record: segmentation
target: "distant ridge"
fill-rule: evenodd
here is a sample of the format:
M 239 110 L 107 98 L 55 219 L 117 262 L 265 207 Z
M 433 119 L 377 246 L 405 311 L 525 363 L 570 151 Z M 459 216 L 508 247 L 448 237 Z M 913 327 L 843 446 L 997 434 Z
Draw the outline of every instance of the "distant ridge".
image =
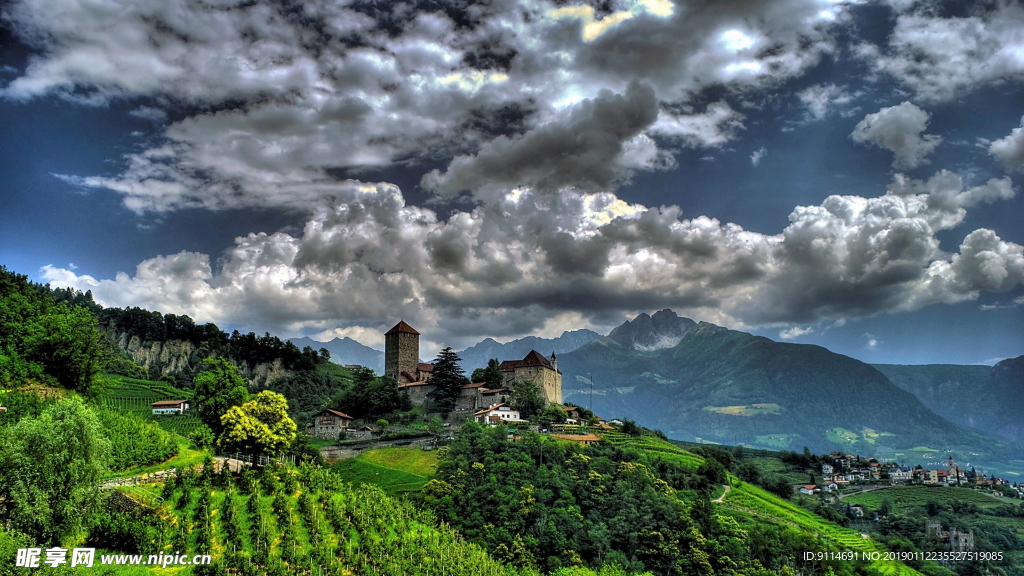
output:
M 529 336 L 502 344 L 490 338 L 484 340 L 458 353 L 462 360 L 461 365 L 469 372 L 476 368 L 485 367 L 489 359 L 494 358 L 501 360 L 520 360 L 533 349 L 547 357 L 553 352 L 557 355 L 569 352 L 597 339 L 602 338 L 602 334 L 586 329 L 580 329 L 573 331 L 566 331 L 556 338 L 542 338 L 534 336 Z
M 1024 445 L 1024 356 L 1002 360 L 994 366 L 970 365 L 874 365 L 879 370 L 888 376 L 897 386 L 914 394 L 927 406 L 937 413 L 959 424 L 987 432 L 1009 441 Z
M 673 347 L 677 345 L 688 331 L 698 324 L 689 318 L 680 317 L 670 309 L 664 309 L 651 316 L 645 313 L 641 313 L 632 321 L 628 321 L 613 330 L 607 337 L 625 346 L 642 351 L 650 351 Z
M 301 348 L 309 346 L 316 350 L 324 348 L 330 352 L 332 362 L 343 365 L 350 364 L 356 364 L 370 368 L 379 373 L 383 373 L 384 367 L 384 352 L 364 345 L 349 337 L 337 338 L 327 342 L 320 342 L 307 337 L 291 338 L 290 341 Z

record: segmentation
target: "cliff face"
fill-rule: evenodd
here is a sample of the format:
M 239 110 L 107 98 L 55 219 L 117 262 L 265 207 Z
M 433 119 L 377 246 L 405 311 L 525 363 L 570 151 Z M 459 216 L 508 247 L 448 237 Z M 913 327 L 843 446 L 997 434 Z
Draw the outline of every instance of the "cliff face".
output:
M 132 360 L 147 369 L 152 377 L 186 375 L 190 377 L 200 368 L 202 361 L 207 355 L 188 340 L 147 341 L 135 336 L 130 336 L 124 332 L 112 332 L 111 336 L 120 348 L 128 353 Z M 272 362 L 262 362 L 251 366 L 245 362 L 240 364 L 241 373 L 248 379 L 250 388 L 258 389 L 266 387 L 272 381 L 287 374 L 281 359 L 276 359 Z

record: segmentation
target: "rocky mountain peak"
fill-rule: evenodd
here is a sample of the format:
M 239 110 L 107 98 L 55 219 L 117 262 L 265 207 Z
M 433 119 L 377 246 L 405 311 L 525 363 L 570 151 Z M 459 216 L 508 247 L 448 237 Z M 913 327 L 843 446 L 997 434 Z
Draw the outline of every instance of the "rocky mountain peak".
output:
M 646 313 L 642 313 L 632 320 L 626 322 L 613 330 L 607 337 L 625 346 L 642 351 L 652 351 L 676 346 L 682 339 L 696 324 L 693 320 L 679 316 L 671 310 L 665 309 L 655 313 L 653 316 Z

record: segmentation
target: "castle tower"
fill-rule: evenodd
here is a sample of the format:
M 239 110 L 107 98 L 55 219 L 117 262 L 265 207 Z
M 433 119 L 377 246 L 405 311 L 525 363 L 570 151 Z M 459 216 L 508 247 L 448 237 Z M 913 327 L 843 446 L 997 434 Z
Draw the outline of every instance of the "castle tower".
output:
M 419 333 L 403 320 L 385 333 L 385 375 L 392 376 L 401 384 L 413 381 L 417 378 L 419 359 Z
M 553 369 L 557 372 L 557 360 L 556 356 L 554 352 L 552 352 L 550 359 L 551 364 Z

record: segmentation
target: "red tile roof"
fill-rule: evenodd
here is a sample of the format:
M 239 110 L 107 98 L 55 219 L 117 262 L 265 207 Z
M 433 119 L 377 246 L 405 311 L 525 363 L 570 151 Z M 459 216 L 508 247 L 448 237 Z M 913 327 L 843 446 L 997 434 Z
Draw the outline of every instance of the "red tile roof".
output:
M 535 350 L 531 350 L 523 360 L 509 360 L 503 361 L 500 365 L 501 371 L 513 371 L 517 368 L 543 366 L 541 367 L 553 368 L 551 362 L 546 358 Z
M 354 419 L 350 416 L 339 411 L 329 409 L 325 409 L 323 412 L 329 413 L 345 419 L 349 419 L 351 420 Z
M 403 321 L 401 321 L 388 331 L 384 335 L 389 335 L 393 333 L 406 333 L 415 335 L 419 335 L 420 333 L 414 329 L 408 324 Z
M 418 363 L 417 367 L 419 371 L 428 372 L 432 372 L 434 368 L 434 364 L 428 363 Z
M 177 406 L 188 402 L 184 400 L 164 400 L 162 401 L 157 401 L 152 403 L 152 407 L 171 406 Z
M 504 403 L 496 404 L 486 408 L 478 411 L 474 413 L 474 416 L 482 415 L 490 412 L 494 410 L 498 410 L 502 406 L 506 406 L 505 402 Z

